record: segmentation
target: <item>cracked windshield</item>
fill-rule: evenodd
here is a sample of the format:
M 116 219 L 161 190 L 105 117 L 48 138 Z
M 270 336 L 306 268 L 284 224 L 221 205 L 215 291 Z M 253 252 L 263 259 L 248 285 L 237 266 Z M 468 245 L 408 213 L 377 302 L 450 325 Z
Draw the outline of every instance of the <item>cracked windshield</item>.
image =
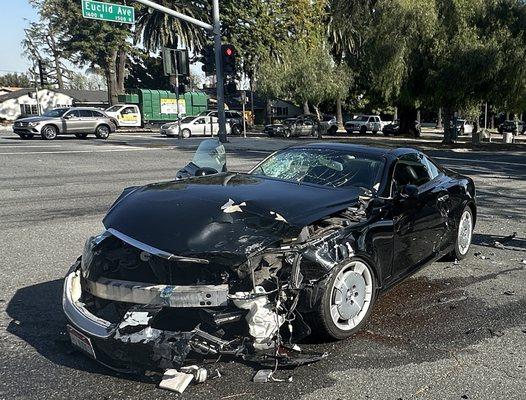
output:
M 291 149 L 273 155 L 258 166 L 252 173 L 259 175 L 300 183 L 309 183 L 338 188 L 353 186 L 372 189 L 379 183 L 378 174 L 383 163 L 382 160 L 351 153 L 333 150 L 321 149 Z

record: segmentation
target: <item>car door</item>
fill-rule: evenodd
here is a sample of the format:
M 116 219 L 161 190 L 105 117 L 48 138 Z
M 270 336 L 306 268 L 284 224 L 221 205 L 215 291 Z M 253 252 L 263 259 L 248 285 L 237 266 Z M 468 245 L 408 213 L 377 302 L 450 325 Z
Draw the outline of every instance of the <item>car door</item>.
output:
M 442 184 L 443 176 L 439 171 L 430 171 L 427 158 L 421 153 L 412 153 L 404 155 L 398 159 L 394 170 L 392 186 L 394 202 L 393 213 L 394 235 L 393 269 L 392 274 L 395 279 L 418 268 L 437 255 L 443 245 L 443 241 L 447 231 L 449 214 L 448 206 L 449 194 Z M 404 199 L 399 194 L 404 185 L 415 185 L 418 189 L 418 195 L 413 198 Z
M 82 121 L 80 111 L 75 109 L 68 112 L 63 116 L 64 133 L 69 134 L 82 133 Z
M 96 128 L 97 122 L 92 110 L 79 110 L 80 118 L 81 122 L 79 128 L 81 133 L 94 133 Z
M 211 128 L 209 123 L 207 127 L 207 121 L 210 117 L 204 118 L 206 117 L 201 117 L 197 119 L 193 122 L 193 126 L 191 130 L 192 131 L 192 135 L 204 135 L 205 133 L 205 129 L 207 134 L 210 134 L 210 130 Z
M 122 126 L 136 126 L 140 125 L 140 116 L 138 108 L 135 106 L 127 106 L 122 109 L 119 113 L 118 117 L 119 125 Z

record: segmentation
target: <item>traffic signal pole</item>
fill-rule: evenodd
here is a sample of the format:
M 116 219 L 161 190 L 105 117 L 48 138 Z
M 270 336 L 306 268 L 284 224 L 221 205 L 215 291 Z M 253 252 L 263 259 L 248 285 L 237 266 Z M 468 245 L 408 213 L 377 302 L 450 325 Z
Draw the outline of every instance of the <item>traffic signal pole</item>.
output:
M 219 0 L 212 0 L 213 10 L 213 26 L 207 23 L 199 20 L 158 4 L 149 0 L 133 0 L 158 11 L 193 24 L 212 32 L 214 36 L 215 58 L 216 61 L 217 91 L 218 117 L 219 121 L 219 140 L 223 143 L 227 142 L 226 131 L 225 103 L 224 92 L 224 84 L 222 63 L 220 19 L 219 8 Z
M 216 68 L 216 82 L 219 126 L 219 140 L 222 144 L 227 142 L 226 127 L 225 104 L 224 89 L 224 83 L 222 59 L 222 48 L 220 27 L 219 0 L 212 0 L 213 4 L 213 26 Z

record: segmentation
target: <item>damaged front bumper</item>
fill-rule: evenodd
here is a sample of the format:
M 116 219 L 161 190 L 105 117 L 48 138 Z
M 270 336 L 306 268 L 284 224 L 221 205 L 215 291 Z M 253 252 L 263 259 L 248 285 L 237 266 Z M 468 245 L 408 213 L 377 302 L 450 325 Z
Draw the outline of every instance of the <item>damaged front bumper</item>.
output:
M 161 310 L 161 306 L 151 304 L 161 304 L 165 307 L 217 306 L 225 303 L 227 291 L 223 284 L 216 287 L 211 285 L 180 287 L 164 285 L 151 285 L 127 282 L 120 282 L 105 280 L 94 282 L 83 280 L 79 261 L 73 265 L 65 280 L 63 298 L 63 309 L 68 321 L 73 329 L 69 329 L 73 344 L 89 355 L 110 368 L 125 372 L 135 372 L 173 368 L 180 368 L 189 352 L 193 350 L 203 354 L 236 354 L 240 350 L 229 345 L 229 343 L 197 328 L 187 331 L 175 332 L 153 328 L 150 323 Z M 93 314 L 82 300 L 83 291 L 108 300 L 130 301 L 135 304 L 128 310 L 120 322 L 110 322 Z

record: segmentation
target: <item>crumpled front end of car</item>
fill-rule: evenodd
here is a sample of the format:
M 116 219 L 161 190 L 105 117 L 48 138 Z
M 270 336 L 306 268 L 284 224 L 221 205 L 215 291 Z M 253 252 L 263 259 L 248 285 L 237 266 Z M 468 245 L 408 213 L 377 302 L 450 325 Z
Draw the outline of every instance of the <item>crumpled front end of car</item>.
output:
M 354 255 L 355 241 L 353 234 L 357 226 L 365 222 L 366 201 L 303 228 L 290 226 L 282 216 L 275 212 L 262 220 L 269 232 L 282 232 L 281 239 L 269 245 L 270 236 L 250 237 L 255 241 L 247 245 L 243 254 L 219 251 L 182 256 L 160 250 L 109 227 L 102 235 L 88 239 L 82 256 L 72 267 L 65 280 L 63 307 L 70 325 L 69 331 L 73 344 L 102 363 L 120 370 L 138 372 L 182 367 L 189 355 L 210 356 L 227 355 L 269 366 L 295 366 L 320 360 L 325 354 L 297 353 L 294 344 L 311 333 L 308 318 L 334 266 Z M 239 215 L 245 223 L 249 212 L 241 213 L 228 203 L 223 210 L 224 215 Z M 247 242 L 250 230 L 262 227 L 248 225 L 245 229 Z

